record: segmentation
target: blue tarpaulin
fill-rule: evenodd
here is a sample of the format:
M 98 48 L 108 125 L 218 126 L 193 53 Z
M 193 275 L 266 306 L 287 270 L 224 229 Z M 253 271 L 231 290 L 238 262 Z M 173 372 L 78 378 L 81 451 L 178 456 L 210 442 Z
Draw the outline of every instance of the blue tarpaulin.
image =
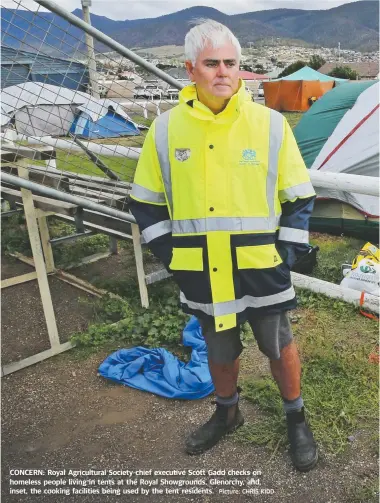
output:
M 203 398 L 212 393 L 214 389 L 208 366 L 207 347 L 203 337 L 201 328 L 197 319 L 192 317 L 183 331 L 183 344 L 192 348 L 191 360 L 186 364 L 166 350 L 161 348 L 155 348 L 151 349 L 140 346 L 129 349 L 120 349 L 106 358 L 99 368 L 99 373 L 104 377 L 125 385 L 162 396 L 168 398 L 192 400 Z

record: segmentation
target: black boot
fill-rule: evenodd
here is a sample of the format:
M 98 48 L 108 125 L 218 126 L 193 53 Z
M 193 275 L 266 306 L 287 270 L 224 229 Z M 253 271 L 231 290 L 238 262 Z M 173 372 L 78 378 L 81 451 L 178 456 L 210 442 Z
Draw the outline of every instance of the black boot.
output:
M 318 456 L 317 447 L 310 429 L 305 420 L 304 409 L 303 407 L 300 411 L 293 412 L 286 414 L 288 433 L 288 437 L 290 444 L 290 453 L 293 464 L 297 470 L 304 472 L 311 470 L 316 464 L 318 460 Z
M 186 452 L 189 454 L 200 454 L 216 445 L 223 436 L 234 431 L 244 424 L 244 419 L 237 404 L 231 407 L 226 406 L 216 403 L 216 410 L 210 419 L 206 423 L 191 434 L 186 441 Z M 233 419 L 228 422 L 228 412 L 232 407 L 236 407 Z

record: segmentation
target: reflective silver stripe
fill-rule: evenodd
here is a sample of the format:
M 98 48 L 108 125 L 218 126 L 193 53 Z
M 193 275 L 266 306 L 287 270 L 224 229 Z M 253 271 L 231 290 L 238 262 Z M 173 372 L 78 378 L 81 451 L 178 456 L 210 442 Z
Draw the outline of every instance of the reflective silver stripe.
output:
M 296 294 L 292 285 L 290 288 L 282 292 L 267 296 L 259 297 L 255 297 L 247 295 L 242 298 L 231 301 L 212 304 L 211 303 L 207 304 L 195 302 L 187 300 L 182 291 L 180 294 L 180 301 L 185 304 L 186 304 L 192 309 L 200 310 L 206 314 L 213 316 L 222 316 L 242 312 L 247 308 L 259 308 L 271 305 L 282 303 L 293 299 Z
M 309 240 L 309 232 L 305 230 L 285 227 L 281 227 L 280 226 L 279 231 L 278 239 L 284 241 L 294 242 L 299 243 L 303 243 L 308 244 Z
M 199 310 L 211 316 L 214 316 L 214 310 L 212 302 L 208 304 L 191 301 L 187 300 L 183 292 L 181 290 L 180 295 L 180 302 L 186 304 L 192 309 Z
M 169 220 L 165 220 L 148 227 L 142 231 L 142 236 L 145 243 L 148 243 L 154 239 L 171 232 L 172 230 L 171 221 Z
M 228 231 L 232 232 L 237 231 L 266 231 L 271 230 L 274 232 L 279 223 L 279 216 L 270 218 L 264 217 L 213 217 L 197 219 L 181 220 L 173 220 L 173 234 L 188 234 L 203 233 L 213 231 Z
M 170 109 L 156 118 L 155 123 L 155 143 L 164 185 L 167 198 L 168 199 L 170 215 L 173 216 L 173 201 L 172 192 L 171 173 L 169 153 L 169 140 L 168 136 Z
M 283 136 L 283 129 L 284 119 L 282 115 L 274 110 L 270 110 L 269 150 L 268 159 L 268 169 L 266 189 L 267 202 L 269 211 L 269 217 L 274 217 L 275 213 L 275 190 L 277 181 L 278 173 L 279 152 L 281 147 Z
M 150 190 L 135 183 L 133 183 L 132 188 L 131 195 L 141 200 L 153 203 L 166 203 L 165 194 L 162 192 L 155 192 Z
M 279 198 L 281 202 L 284 202 L 292 200 L 298 197 L 312 197 L 315 193 L 314 189 L 311 182 L 306 182 L 301 184 L 281 190 L 279 192 Z

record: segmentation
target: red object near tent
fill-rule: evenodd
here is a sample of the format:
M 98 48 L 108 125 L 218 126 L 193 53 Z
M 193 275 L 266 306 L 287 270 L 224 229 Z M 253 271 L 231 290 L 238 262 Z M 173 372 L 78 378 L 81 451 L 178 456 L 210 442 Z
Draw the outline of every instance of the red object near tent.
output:
M 246 81 L 253 80 L 269 80 L 269 78 L 267 75 L 259 74 L 253 72 L 245 71 L 239 71 L 239 77 L 244 80 Z

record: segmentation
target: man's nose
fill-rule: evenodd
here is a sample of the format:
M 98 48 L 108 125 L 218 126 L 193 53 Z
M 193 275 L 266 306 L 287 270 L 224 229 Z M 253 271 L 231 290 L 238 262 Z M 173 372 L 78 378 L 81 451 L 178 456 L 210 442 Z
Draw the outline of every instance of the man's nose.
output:
M 225 65 L 223 61 L 222 60 L 218 66 L 218 73 L 217 71 L 218 76 L 227 76 L 228 74 L 228 69 L 226 65 Z

